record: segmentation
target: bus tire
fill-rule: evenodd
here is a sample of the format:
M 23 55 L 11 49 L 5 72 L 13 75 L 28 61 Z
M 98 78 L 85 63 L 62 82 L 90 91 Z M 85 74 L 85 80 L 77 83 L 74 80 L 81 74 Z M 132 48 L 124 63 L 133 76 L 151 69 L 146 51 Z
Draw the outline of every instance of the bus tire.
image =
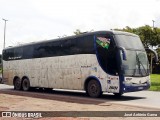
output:
M 22 85 L 21 87 L 21 81 L 19 77 L 16 77 L 14 80 L 14 89 L 17 90 L 21 90 Z
M 30 88 L 30 82 L 28 78 L 24 78 L 22 82 L 22 88 L 24 91 L 28 91 Z
M 100 84 L 97 80 L 92 79 L 92 80 L 89 81 L 87 87 L 87 94 L 91 97 L 95 98 L 101 96 L 102 94 L 102 92 Z

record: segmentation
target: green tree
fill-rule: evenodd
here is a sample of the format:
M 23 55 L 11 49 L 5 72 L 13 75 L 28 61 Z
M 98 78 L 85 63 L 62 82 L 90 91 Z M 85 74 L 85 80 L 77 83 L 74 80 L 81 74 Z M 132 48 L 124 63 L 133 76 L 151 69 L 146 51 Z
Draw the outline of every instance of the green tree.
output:
M 153 46 L 157 46 L 158 44 L 159 39 L 160 41 L 160 35 L 159 37 L 160 33 L 160 32 L 158 28 L 154 28 L 154 29 L 151 27 L 147 25 L 145 26 L 144 26 L 137 28 L 137 33 L 140 37 L 145 47 L 152 47 L 153 49 Z
M 136 29 L 135 28 L 131 28 L 128 26 L 124 27 L 126 28 L 120 29 L 113 29 L 115 30 L 128 32 L 137 34 L 136 33 Z
M 86 33 L 93 32 L 94 30 L 93 29 L 89 31 L 82 32 L 80 29 L 76 29 L 76 31 L 72 33 L 75 33 L 73 34 L 78 35 Z
M 77 30 L 73 33 L 76 35 L 82 34 L 84 33 L 79 30 L 81 29 L 75 29 Z
M 155 45 L 159 45 L 157 46 L 160 47 L 160 28 L 154 28 L 154 33 Z

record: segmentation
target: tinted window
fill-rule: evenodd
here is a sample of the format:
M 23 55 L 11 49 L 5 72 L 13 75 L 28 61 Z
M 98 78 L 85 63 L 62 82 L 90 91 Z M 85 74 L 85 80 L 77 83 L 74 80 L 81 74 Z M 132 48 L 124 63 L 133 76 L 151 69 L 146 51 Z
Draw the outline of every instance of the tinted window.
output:
M 17 47 L 19 48 L 14 49 L 14 59 L 22 59 L 23 52 L 23 48 L 21 47 Z
M 67 40 L 63 41 L 62 46 L 61 44 L 62 48 L 62 52 L 63 51 L 62 55 L 72 55 L 77 53 L 78 51 L 77 46 L 76 48 L 76 43 L 75 39 L 69 39 L 71 40 Z
M 8 59 L 10 58 L 8 57 L 13 57 L 9 59 L 14 59 L 16 58 L 21 59 L 19 58 L 24 59 L 39 58 L 46 57 L 63 56 L 67 55 L 84 54 L 94 54 L 94 43 L 93 36 L 84 36 L 82 37 L 74 38 L 59 40 L 55 41 L 51 41 L 42 43 L 40 43 L 29 45 L 24 46 L 10 49 L 5 50 L 4 53 L 4 59 Z
M 23 55 L 23 48 L 21 47 L 17 47 L 19 48 L 14 49 L 16 48 L 11 48 L 3 51 L 3 60 L 15 60 L 22 59 Z
M 117 65 L 116 56 L 115 44 L 112 36 L 106 35 L 100 35 L 96 37 L 96 43 L 98 55 L 98 59 L 101 66 L 103 70 L 110 74 L 114 74 L 115 75 L 118 71 Z
M 40 44 L 34 45 L 34 50 L 33 54 L 34 53 L 33 57 L 36 58 L 46 57 L 57 56 L 73 55 L 76 54 L 93 54 L 94 52 L 94 44 L 92 36 L 88 37 L 84 37 L 74 38 L 63 40 L 55 41 L 42 44 Z
M 34 56 L 32 57 L 36 58 L 47 57 L 56 56 L 60 56 L 72 54 L 69 52 L 71 52 L 70 48 L 73 46 L 71 41 L 69 40 L 64 40 L 62 41 L 57 41 L 51 42 L 40 44 L 34 45 Z
M 42 51 L 41 47 L 38 43 L 37 45 L 34 45 L 33 50 L 33 56 L 34 58 L 38 58 L 41 57 L 41 53 Z
M 116 42 L 118 46 L 121 46 L 126 48 L 127 49 L 137 49 L 144 50 L 143 44 L 142 43 L 139 37 L 135 36 L 127 35 L 115 35 L 116 39 Z
M 9 50 L 4 50 L 3 53 L 3 60 L 10 60 L 14 59 L 14 49 L 7 49 Z
M 94 50 L 94 41 L 93 36 L 87 36 L 83 37 L 77 38 L 76 43 L 77 41 L 77 47 L 79 54 L 94 54 L 95 53 Z
M 33 46 L 31 45 L 27 45 L 29 46 L 24 46 L 23 49 L 23 59 L 27 59 L 32 58 L 33 54 Z

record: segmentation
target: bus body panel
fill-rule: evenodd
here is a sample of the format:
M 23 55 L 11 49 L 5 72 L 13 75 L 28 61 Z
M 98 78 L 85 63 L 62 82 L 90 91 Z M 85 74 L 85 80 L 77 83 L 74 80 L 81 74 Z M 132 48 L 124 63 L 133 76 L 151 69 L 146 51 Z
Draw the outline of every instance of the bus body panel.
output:
M 33 87 L 43 87 L 50 88 L 65 89 L 84 90 L 84 84 L 86 79 L 90 76 L 95 76 L 99 80 L 102 87 L 102 91 L 104 91 L 108 90 L 107 85 L 107 81 L 108 75 L 102 70 L 97 61 L 96 55 L 94 54 L 83 54 L 79 55 L 72 55 L 68 56 L 50 57 L 43 58 L 29 59 L 21 60 L 7 61 L 3 61 L 4 70 L 3 71 L 3 76 L 6 81 L 6 84 L 13 85 L 13 80 L 15 76 L 21 77 L 20 78 L 20 79 L 25 76 L 27 76 L 28 77 L 30 81 L 30 85 Z
M 107 78 L 107 92 L 114 93 L 119 93 L 120 89 L 120 81 L 119 83 L 120 80 L 118 76 L 108 75 Z

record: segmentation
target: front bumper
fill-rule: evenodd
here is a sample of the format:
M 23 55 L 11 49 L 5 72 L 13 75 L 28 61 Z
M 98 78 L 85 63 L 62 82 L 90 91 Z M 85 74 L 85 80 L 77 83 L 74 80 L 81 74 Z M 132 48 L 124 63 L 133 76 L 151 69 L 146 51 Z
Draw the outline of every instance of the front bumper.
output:
M 138 85 L 140 86 L 136 85 L 138 86 L 130 85 L 124 85 L 123 90 L 124 93 L 128 92 L 132 92 L 139 91 L 146 90 L 150 88 L 150 84 L 146 84 L 148 85 Z

